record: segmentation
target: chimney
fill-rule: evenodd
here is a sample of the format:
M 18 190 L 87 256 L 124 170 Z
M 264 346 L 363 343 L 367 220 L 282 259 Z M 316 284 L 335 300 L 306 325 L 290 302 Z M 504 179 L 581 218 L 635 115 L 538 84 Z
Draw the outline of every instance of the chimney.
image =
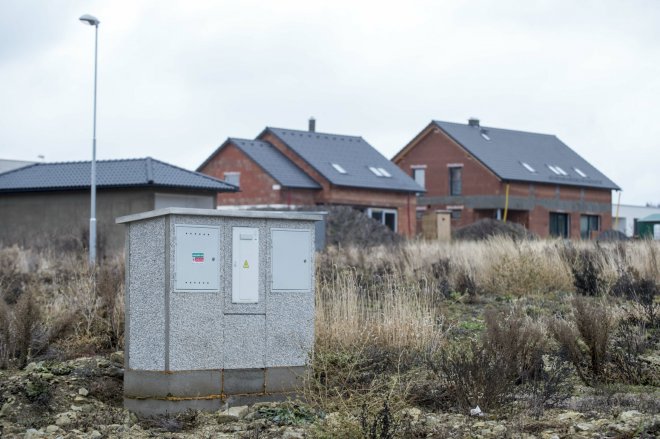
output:
M 308 130 L 310 132 L 315 132 L 315 121 L 314 117 L 310 117 L 309 121 Z
M 480 126 L 480 122 L 479 119 L 473 117 L 468 120 L 468 125 L 472 127 L 478 127 Z

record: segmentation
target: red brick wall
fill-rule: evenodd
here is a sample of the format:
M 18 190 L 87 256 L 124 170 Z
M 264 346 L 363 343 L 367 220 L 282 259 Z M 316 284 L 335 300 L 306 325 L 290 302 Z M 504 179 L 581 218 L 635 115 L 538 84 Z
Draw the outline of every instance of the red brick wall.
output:
M 199 171 L 203 173 L 224 180 L 224 172 L 240 172 L 240 192 L 232 193 L 218 193 L 218 205 L 249 205 L 272 204 L 282 204 L 303 205 L 314 204 L 314 191 L 305 189 L 287 189 L 273 190 L 273 185 L 279 184 L 258 165 L 232 144 L 228 144 Z
M 425 182 L 427 191 L 425 196 L 429 197 L 436 196 L 449 196 L 449 173 L 447 163 L 463 163 L 462 188 L 462 194 L 467 195 L 483 193 L 483 187 L 495 188 L 495 192 L 488 191 L 494 194 L 499 193 L 499 179 L 483 165 L 438 129 L 432 128 L 427 128 L 418 143 L 405 155 L 401 159 L 394 162 L 412 178 L 413 174 L 411 166 L 426 165 Z
M 462 185 L 462 195 L 505 195 L 506 185 L 487 168 L 440 130 L 431 124 L 417 137 L 414 146 L 393 161 L 408 175 L 413 176 L 413 166 L 426 165 L 425 179 L 427 193 L 425 197 L 449 196 L 449 178 L 448 163 L 463 164 Z M 611 204 L 611 191 L 607 190 L 545 184 L 511 183 L 509 189 L 509 196 L 527 197 L 532 195 L 537 199 L 595 202 Z M 527 214 L 521 211 L 512 212 L 508 219 L 523 224 L 531 231 L 543 237 L 549 236 L 549 210 L 541 206 L 537 206 Z M 608 230 L 612 227 L 611 209 L 606 212 L 570 212 L 570 238 L 580 238 L 580 214 L 598 214 L 601 220 L 601 230 Z M 482 218 L 491 216 L 494 211 L 476 211 L 464 206 L 460 220 L 452 220 L 452 227 L 461 227 Z M 432 205 L 432 209 L 446 208 L 448 205 Z M 556 194 L 559 186 L 559 198 Z
M 581 188 L 566 186 L 559 186 L 559 200 L 592 202 L 599 203 L 611 204 L 611 191 L 606 189 Z M 566 213 L 570 213 L 570 238 L 575 239 L 580 239 L 580 219 L 581 215 L 596 215 L 600 217 L 600 231 L 612 229 L 612 221 L 611 208 L 605 212 L 575 211 L 556 210 L 556 212 Z M 545 237 L 549 236 L 549 215 L 551 211 L 541 206 L 537 206 L 530 212 L 529 223 L 529 229 L 540 236 Z M 533 189 L 537 199 L 557 199 L 557 185 L 535 184 Z M 511 184 L 511 188 L 518 185 L 520 190 L 524 186 L 528 187 L 527 192 L 522 194 L 525 196 L 529 195 L 529 184 Z

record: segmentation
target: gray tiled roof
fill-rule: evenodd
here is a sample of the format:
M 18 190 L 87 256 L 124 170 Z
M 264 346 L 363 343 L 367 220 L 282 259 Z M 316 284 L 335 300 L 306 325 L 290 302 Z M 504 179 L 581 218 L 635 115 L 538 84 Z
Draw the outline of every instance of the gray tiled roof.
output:
M 415 192 L 425 192 L 414 180 L 381 154 L 361 137 L 267 127 L 265 131 L 270 131 L 318 172 L 330 181 L 333 185 L 394 191 Z M 392 177 L 378 177 L 368 167 L 384 168 Z M 345 174 L 340 173 L 331 164 L 336 163 L 345 170 Z
M 197 189 L 217 191 L 232 191 L 237 190 L 234 186 L 217 179 L 195 172 L 186 170 L 151 158 L 137 159 L 105 160 L 97 161 L 97 187 L 101 188 L 149 186 Z M 86 161 L 78 162 L 38 163 L 0 174 L 0 192 L 11 192 L 84 189 L 90 187 L 91 161 Z
M 266 172 L 280 184 L 285 187 L 315 189 L 321 189 L 321 186 L 273 146 L 269 143 L 265 141 L 230 138 L 229 140 L 260 166 Z
M 621 190 L 618 186 L 566 145 L 553 135 L 542 134 L 438 121 L 432 122 L 440 128 L 481 162 L 503 180 L 548 183 Z M 567 175 L 557 175 L 547 165 L 561 168 Z M 535 172 L 528 171 L 522 163 L 526 163 L 533 168 Z M 586 178 L 578 174 L 577 168 L 585 174 Z M 490 140 L 485 139 L 481 132 L 483 131 Z

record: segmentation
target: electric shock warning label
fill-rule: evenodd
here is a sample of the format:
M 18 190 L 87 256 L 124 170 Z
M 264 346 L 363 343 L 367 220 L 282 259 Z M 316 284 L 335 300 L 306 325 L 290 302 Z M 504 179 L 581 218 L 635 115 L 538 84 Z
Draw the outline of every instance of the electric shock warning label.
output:
M 204 253 L 202 252 L 193 252 L 192 255 L 192 262 L 195 263 L 203 263 L 204 261 Z

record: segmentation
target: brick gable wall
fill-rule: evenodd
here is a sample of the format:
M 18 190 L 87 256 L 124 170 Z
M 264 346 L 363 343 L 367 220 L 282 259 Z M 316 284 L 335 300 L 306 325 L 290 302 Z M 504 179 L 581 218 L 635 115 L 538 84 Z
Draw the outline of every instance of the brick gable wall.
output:
M 282 188 L 274 191 L 273 186 L 279 183 L 267 173 L 256 163 L 238 148 L 231 143 L 226 146 L 202 168 L 199 172 L 224 180 L 224 172 L 240 172 L 240 192 L 230 193 L 218 193 L 218 206 L 227 205 L 260 205 L 285 204 L 290 205 L 313 204 L 314 197 L 313 190 Z

